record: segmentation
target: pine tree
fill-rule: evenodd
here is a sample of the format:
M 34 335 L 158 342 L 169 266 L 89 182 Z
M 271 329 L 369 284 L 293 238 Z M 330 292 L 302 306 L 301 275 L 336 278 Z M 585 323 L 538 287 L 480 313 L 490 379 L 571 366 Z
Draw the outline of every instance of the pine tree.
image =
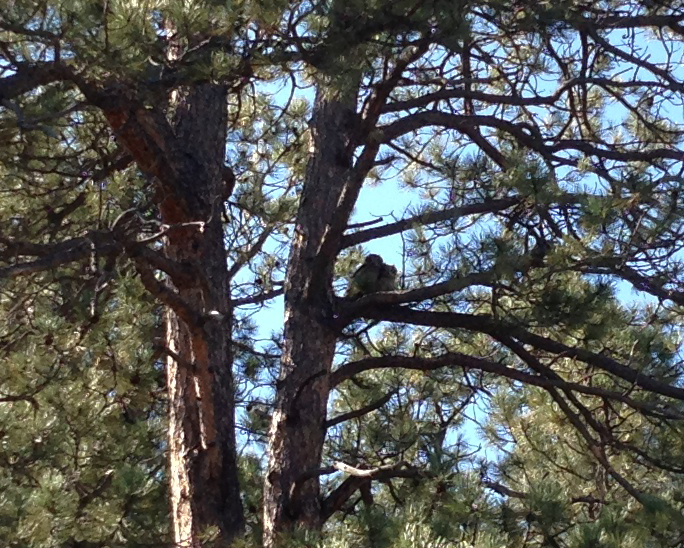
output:
M 0 384 L 1 482 L 0 531 L 15 546 L 228 545 L 246 532 L 245 543 L 345 546 L 676 546 L 682 542 L 682 401 L 679 315 L 684 296 L 681 262 L 682 118 L 676 111 L 682 88 L 683 9 L 662 2 L 414 2 L 137 2 L 13 0 L 0 8 L 0 305 L 4 314 Z M 401 290 L 344 297 L 344 285 L 372 248 L 400 269 Z M 411 204 L 397 219 L 372 219 L 363 193 L 372 181 Z M 284 327 L 267 345 L 256 340 L 260 310 L 283 297 Z M 169 492 L 171 521 L 165 524 L 162 498 Z

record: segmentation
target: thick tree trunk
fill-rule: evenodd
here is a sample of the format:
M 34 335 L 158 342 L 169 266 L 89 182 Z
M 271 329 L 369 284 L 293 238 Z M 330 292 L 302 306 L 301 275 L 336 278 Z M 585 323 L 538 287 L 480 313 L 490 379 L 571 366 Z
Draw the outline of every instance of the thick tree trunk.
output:
M 217 533 L 226 544 L 243 529 L 244 520 L 237 475 L 231 343 L 232 312 L 230 308 L 226 259 L 221 221 L 225 184 L 222 177 L 227 123 L 225 88 L 213 85 L 203 85 L 176 97 L 176 118 L 173 130 L 159 110 L 134 107 L 114 101 L 107 102 L 103 109 L 120 140 L 133 155 L 141 169 L 157 178 L 157 199 L 162 221 L 168 229 L 163 252 L 185 275 L 171 276 L 173 291 L 163 287 L 138 264 L 147 287 L 168 305 L 166 313 L 167 379 L 169 398 L 169 479 L 174 539 L 177 546 L 199 547 L 202 539 L 211 538 Z
M 196 251 L 191 234 L 169 239 L 167 250 L 169 256 L 179 260 L 194 258 L 205 263 L 200 277 L 207 281 L 207 287 L 178 287 L 179 293 L 188 304 L 206 314 L 216 310 L 222 317 L 209 319 L 202 326 L 189 326 L 172 310 L 167 310 L 167 344 L 171 352 L 167 360 L 167 381 L 170 405 L 169 424 L 169 478 L 175 542 L 182 546 L 200 546 L 199 536 L 210 527 L 218 527 L 222 538 L 231 538 L 243 528 L 243 517 L 238 484 L 234 427 L 234 406 L 231 368 L 230 335 L 231 316 L 227 306 L 228 295 L 225 289 L 225 257 L 220 230 L 210 227 L 196 241 Z
M 180 218 L 176 218 L 176 196 L 163 196 L 161 207 L 163 221 L 169 224 L 188 224 L 187 228 L 170 231 L 166 246 L 167 256 L 179 262 L 193 265 L 199 274 L 190 286 L 177 288 L 181 298 L 204 317 L 198 325 L 187 325 L 170 310 L 167 316 L 167 343 L 173 352 L 167 362 L 167 379 L 171 406 L 169 436 L 171 493 L 175 541 L 192 546 L 200 546 L 200 536 L 209 527 L 217 527 L 226 542 L 243 528 L 243 516 L 237 473 L 231 343 L 232 312 L 229 308 L 229 292 L 221 216 L 225 184 L 222 179 L 227 121 L 225 89 L 207 84 L 178 99 L 176 133 L 196 165 L 183 171 L 190 177 L 183 181 L 184 189 L 198 197 Z
M 324 240 L 330 236 L 330 222 L 339 205 L 349 176 L 353 150 L 350 138 L 352 134 L 355 94 L 325 91 L 319 88 L 314 111 L 313 132 L 314 149 L 309 164 L 297 218 L 296 235 L 289 260 L 285 297 L 285 326 L 282 362 L 270 432 L 268 473 L 264 488 L 264 546 L 268 548 L 278 545 L 278 534 L 290 530 L 297 525 L 316 530 L 321 526 L 319 477 L 314 472 L 320 465 L 325 432 L 326 409 L 329 389 L 329 378 L 337 335 L 328 327 L 332 318 L 331 289 L 336 248 L 326 256 L 320 251 Z

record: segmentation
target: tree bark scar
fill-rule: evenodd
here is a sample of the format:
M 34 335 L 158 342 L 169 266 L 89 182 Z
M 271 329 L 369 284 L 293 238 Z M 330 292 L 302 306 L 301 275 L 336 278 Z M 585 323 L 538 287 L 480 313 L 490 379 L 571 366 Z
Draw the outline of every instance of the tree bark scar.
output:
M 296 503 L 298 498 L 298 492 L 301 488 L 302 483 L 304 482 L 298 483 L 295 481 L 291 483 L 285 495 L 284 506 L 285 511 L 291 519 L 296 520 L 300 513 L 300 509 L 298 507 Z

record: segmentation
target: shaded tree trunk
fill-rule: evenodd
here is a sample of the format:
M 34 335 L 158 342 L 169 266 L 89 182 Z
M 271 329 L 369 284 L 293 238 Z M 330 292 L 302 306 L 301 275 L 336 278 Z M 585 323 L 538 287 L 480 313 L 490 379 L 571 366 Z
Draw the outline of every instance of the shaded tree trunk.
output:
M 340 234 L 331 233 L 331 223 L 342 199 L 351 170 L 353 147 L 352 138 L 356 91 L 336 92 L 319 88 L 316 100 L 312 127 L 314 148 L 308 167 L 296 223 L 296 234 L 289 260 L 285 297 L 285 325 L 282 363 L 270 433 L 268 472 L 264 488 L 264 545 L 269 548 L 278 544 L 278 534 L 292 529 L 296 525 L 315 530 L 321 527 L 321 513 L 319 476 L 314 472 L 320 465 L 325 432 L 326 409 L 329 390 L 329 378 L 336 342 L 336 334 L 331 327 L 333 311 L 331 287 L 337 245 L 324 245 L 328 238 L 339 239 Z
M 169 399 L 169 479 L 174 540 L 178 546 L 200 546 L 200 537 L 213 529 L 226 543 L 243 529 L 244 521 L 238 482 L 235 434 L 231 342 L 232 311 L 229 302 L 228 278 L 221 220 L 222 205 L 226 192 L 223 174 L 227 120 L 225 87 L 204 84 L 177 96 L 174 128 L 170 126 L 161 111 L 113 101 L 105 103 L 103 110 L 119 139 L 135 158 L 142 170 L 157 178 L 156 200 L 166 232 L 163 260 L 172 259 L 165 269 L 174 286 L 165 286 L 158 282 L 151 269 L 138 257 L 133 258 L 145 284 L 166 306 L 167 380 Z

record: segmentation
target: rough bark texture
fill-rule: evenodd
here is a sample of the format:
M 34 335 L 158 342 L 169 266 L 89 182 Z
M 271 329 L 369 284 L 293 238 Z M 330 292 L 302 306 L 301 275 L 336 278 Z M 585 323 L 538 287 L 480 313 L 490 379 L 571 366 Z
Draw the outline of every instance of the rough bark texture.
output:
M 330 326 L 332 322 L 331 287 L 335 256 L 321 252 L 322 245 L 329 238 L 339 239 L 340 234 L 331 234 L 331 222 L 343 196 L 350 173 L 353 148 L 351 139 L 356 94 L 326 91 L 319 88 L 315 106 L 313 125 L 313 147 L 297 218 L 296 235 L 290 255 L 285 297 L 285 325 L 283 354 L 274 410 L 270 431 L 269 466 L 264 489 L 264 544 L 267 548 L 278 545 L 278 533 L 290 530 L 296 525 L 315 530 L 321 526 L 319 477 L 315 474 L 305 477 L 306 473 L 319 468 L 325 432 L 326 409 L 329 389 L 329 377 L 337 336 Z
M 118 137 L 145 172 L 156 177 L 158 203 L 162 221 L 168 228 L 164 251 L 166 256 L 197 275 L 174 278 L 173 298 L 166 298 L 167 378 L 170 405 L 169 428 L 169 475 L 174 539 L 177 546 L 200 546 L 200 537 L 211 528 L 218 529 L 225 544 L 243 529 L 243 514 L 237 477 L 231 344 L 231 317 L 226 260 L 221 222 L 221 210 L 224 193 L 223 170 L 226 124 L 226 90 L 221 86 L 203 85 L 176 97 L 176 118 L 173 131 L 161 112 L 154 109 L 117 108 L 120 103 L 114 102 L 103 109 Z M 155 292 L 153 278 L 147 284 Z M 170 294 L 160 290 L 160 298 Z
M 170 222 L 197 223 L 177 232 L 170 231 L 166 249 L 169 257 L 196 265 L 199 275 L 193 287 L 178 288 L 181 297 L 193 308 L 205 314 L 215 311 L 221 315 L 211 317 L 198 326 L 185 325 L 176 318 L 169 318 L 169 327 L 178 329 L 176 340 L 185 346 L 179 349 L 180 360 L 168 360 L 168 383 L 171 406 L 170 420 L 181 435 L 173 442 L 178 445 L 172 453 L 170 472 L 179 485 L 189 483 L 189 489 L 181 489 L 172 495 L 175 502 L 172 508 L 177 513 L 190 514 L 192 525 L 181 530 L 182 520 L 177 520 L 176 543 L 192 538 L 192 545 L 199 545 L 198 534 L 208 526 L 219 526 L 224 539 L 228 540 L 243 528 L 243 516 L 238 484 L 235 442 L 231 344 L 231 323 L 226 259 L 221 222 L 223 188 L 222 173 L 227 120 L 225 90 L 216 86 L 205 86 L 178 100 L 176 132 L 199 169 L 185 181 L 185 190 L 200 197 L 194 204 L 197 209 L 188 211 L 185 219 L 169 219 Z

